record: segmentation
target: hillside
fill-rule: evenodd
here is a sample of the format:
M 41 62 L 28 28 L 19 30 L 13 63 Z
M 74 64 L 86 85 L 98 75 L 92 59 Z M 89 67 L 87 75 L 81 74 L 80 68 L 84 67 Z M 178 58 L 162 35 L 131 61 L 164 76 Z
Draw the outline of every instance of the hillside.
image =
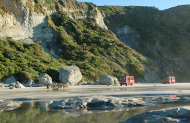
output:
M 147 7 L 131 6 L 127 7 L 113 6 L 109 6 L 99 7 L 104 14 L 105 12 L 105 22 L 109 29 L 113 31 L 122 42 L 131 47 L 144 56 L 152 61 L 154 67 L 157 71 L 157 76 L 158 74 L 160 79 L 167 75 L 173 75 L 177 76 L 177 81 L 188 81 L 190 78 L 188 74 L 188 71 L 190 59 L 189 55 L 190 49 L 189 51 L 190 44 L 189 39 L 190 41 L 190 33 L 189 29 L 190 25 L 190 17 L 188 13 L 190 9 L 190 5 L 186 5 L 182 6 L 178 6 L 166 10 L 160 11 L 156 8 L 152 7 Z
M 104 18 L 96 6 L 90 3 L 81 3 L 74 0 L 71 1 L 67 0 L 46 0 L 42 1 L 38 0 L 29 0 L 11 1 L 0 0 L 1 5 L 0 8 L 0 36 L 3 40 L 0 41 L 4 45 L 0 50 L 2 59 L 0 64 L 2 67 L 0 71 L 1 75 L 1 79 L 7 76 L 14 75 L 20 80 L 23 80 L 22 75 L 27 79 L 31 78 L 35 79 L 35 76 L 43 72 L 47 72 L 52 77 L 54 81 L 58 81 L 58 71 L 60 66 L 71 65 L 76 65 L 80 68 L 84 78 L 87 81 L 93 81 L 98 79 L 101 74 L 105 74 L 115 76 L 117 77 L 130 74 L 134 75 L 138 78 L 144 79 L 145 72 L 147 74 L 147 69 L 151 68 L 151 62 L 134 50 L 120 42 L 116 36 L 112 31 L 108 30 L 103 20 Z M 32 77 L 28 77 L 29 74 Z M 12 49 L 12 51 L 8 50 Z
M 190 78 L 188 74 L 190 63 L 189 51 L 190 29 L 190 18 L 188 12 L 190 9 L 190 5 L 179 6 L 161 11 L 154 7 L 150 7 L 130 6 L 126 7 L 116 6 L 106 6 L 98 7 L 91 3 L 84 3 L 73 0 L 12 0 L 8 1 L 4 0 L 0 0 L 0 42 L 5 46 L 0 49 L 2 59 L 0 64 L 1 68 L 0 73 L 0 79 L 8 76 L 13 75 L 22 80 L 21 75 L 35 79 L 35 76 L 42 72 L 46 72 L 52 76 L 54 81 L 58 81 L 58 71 L 59 67 L 67 65 L 77 65 L 81 70 L 85 81 L 93 81 L 98 79 L 101 73 L 118 77 L 125 75 L 135 75 L 137 81 L 146 82 L 160 82 L 166 75 L 175 75 L 178 81 L 188 81 Z M 33 48 L 26 52 L 25 50 L 28 46 Z M 35 67 L 35 59 L 38 63 Z M 20 61 L 16 59 L 22 59 L 25 61 Z M 20 66 L 20 62 L 24 64 Z M 12 55 L 7 55 L 8 52 Z M 7 49 L 14 49 L 12 51 Z M 25 59 L 29 57 L 31 59 Z

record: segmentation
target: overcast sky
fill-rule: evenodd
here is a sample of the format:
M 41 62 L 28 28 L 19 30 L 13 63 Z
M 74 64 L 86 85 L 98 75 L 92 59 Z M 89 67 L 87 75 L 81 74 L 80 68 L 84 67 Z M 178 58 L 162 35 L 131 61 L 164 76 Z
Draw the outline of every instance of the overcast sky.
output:
M 85 2 L 91 2 L 97 5 L 97 6 L 112 5 L 128 6 L 152 6 L 156 7 L 161 10 L 169 8 L 180 5 L 183 5 L 190 4 L 190 0 L 78 0 L 76 1 Z

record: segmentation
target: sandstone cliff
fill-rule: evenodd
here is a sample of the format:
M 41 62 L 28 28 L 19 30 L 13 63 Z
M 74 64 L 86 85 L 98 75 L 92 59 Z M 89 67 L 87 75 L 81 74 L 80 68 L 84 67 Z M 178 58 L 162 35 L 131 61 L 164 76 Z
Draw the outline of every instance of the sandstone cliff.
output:
M 67 8 L 62 5 L 55 2 L 54 4 L 60 7 L 59 8 L 59 9 L 54 8 L 52 9 L 48 9 L 45 5 L 44 1 L 42 1 L 41 5 L 43 5 L 42 11 L 39 11 L 35 10 L 35 6 L 40 4 L 30 0 L 0 0 L 0 7 L 1 11 L 5 11 L 4 12 L 0 14 L 0 37 L 4 38 L 11 37 L 17 40 L 19 40 L 24 41 L 28 43 L 32 43 L 35 40 L 39 40 L 48 42 L 55 41 L 55 35 L 54 30 L 49 27 L 48 26 L 47 20 L 47 16 L 52 14 L 58 11 L 65 11 L 69 13 L 71 18 L 76 19 L 85 19 L 89 17 L 94 18 L 99 26 L 103 28 L 107 29 L 107 27 L 104 23 L 103 19 L 104 19 L 102 15 L 98 9 L 95 5 L 91 5 L 92 10 L 74 9 L 76 8 Z M 90 16 L 89 11 L 92 13 Z M 31 2 L 29 6 L 28 2 Z

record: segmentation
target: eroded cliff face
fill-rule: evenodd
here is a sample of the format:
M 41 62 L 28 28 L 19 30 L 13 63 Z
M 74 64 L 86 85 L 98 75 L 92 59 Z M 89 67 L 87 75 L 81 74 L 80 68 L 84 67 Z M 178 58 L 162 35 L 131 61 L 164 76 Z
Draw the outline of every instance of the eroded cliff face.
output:
M 130 48 L 136 49 L 138 47 L 140 38 L 139 34 L 134 30 L 132 29 L 127 25 L 122 28 L 118 28 L 117 31 L 117 36 L 119 37 L 120 41 L 121 41 L 126 44 L 126 45 L 132 47 Z
M 0 7 L 1 9 L 5 9 L 5 10 L 10 12 L 14 14 L 16 17 L 23 14 L 22 7 L 24 7 L 26 4 L 26 0 L 0 0 Z
M 48 28 L 46 16 L 44 14 L 32 11 L 26 6 L 26 0 L 1 0 L 1 4 L 0 8 L 4 10 L 6 12 L 0 15 L 0 37 L 4 38 L 8 37 L 12 37 L 13 39 L 20 40 L 24 40 L 28 43 L 32 43 L 34 39 L 39 40 L 52 41 L 54 37 L 53 32 L 53 31 L 49 26 Z
M 44 10 L 46 14 L 39 12 L 35 12 L 34 8 L 35 2 L 32 2 L 33 10 L 32 12 L 26 4 L 27 0 L 0 0 L 0 9 L 4 11 L 4 13 L 0 15 L 0 37 L 3 38 L 11 37 L 14 39 L 18 40 L 25 41 L 25 43 L 31 43 L 35 40 L 36 41 L 44 41 L 48 42 L 55 41 L 55 37 L 56 35 L 53 29 L 49 27 L 48 26 L 46 15 L 50 15 L 58 11 L 59 10 L 48 10 L 44 5 Z M 61 7 L 61 11 L 65 11 L 70 13 L 70 17 L 74 19 L 86 19 L 89 15 L 91 18 L 95 18 L 96 21 L 99 26 L 107 29 L 107 26 L 104 24 L 103 17 L 97 8 L 96 7 L 97 15 L 92 16 L 87 14 L 87 10 L 83 10 L 68 8 Z M 84 14 L 73 14 L 74 12 L 78 12 L 82 10 Z
M 105 25 L 104 21 L 104 18 L 100 11 L 99 11 L 97 7 L 96 6 L 97 15 L 95 17 L 96 22 L 99 26 L 103 28 L 107 29 L 109 28 Z
M 128 25 L 125 26 L 117 29 L 117 35 L 120 40 L 121 41 L 127 45 L 136 50 L 137 50 L 141 47 L 150 50 L 148 51 L 154 54 L 159 58 L 155 59 L 148 59 L 152 62 L 153 68 L 151 69 L 147 67 L 146 68 L 146 72 L 144 75 L 144 79 L 139 81 L 144 82 L 149 82 L 147 83 L 157 82 L 162 82 L 164 78 L 168 75 L 174 75 L 178 77 L 178 81 L 179 80 L 184 78 L 179 78 L 179 76 L 177 76 L 177 74 L 184 70 L 185 66 L 186 66 L 184 60 L 180 57 L 178 57 L 173 53 L 171 51 L 168 47 L 165 47 L 160 44 L 162 43 L 158 41 L 154 46 L 150 45 L 151 44 L 146 44 L 146 47 L 143 46 L 141 42 L 143 42 L 142 41 L 139 34 L 135 30 L 131 29 Z M 162 55 L 159 54 L 162 53 Z M 153 49 L 155 50 L 152 50 Z

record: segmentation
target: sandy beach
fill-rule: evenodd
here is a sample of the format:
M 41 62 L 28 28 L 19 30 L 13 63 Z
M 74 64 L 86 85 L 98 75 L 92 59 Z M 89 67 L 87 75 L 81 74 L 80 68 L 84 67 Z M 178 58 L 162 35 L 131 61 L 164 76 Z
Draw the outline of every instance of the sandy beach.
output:
M 143 84 L 135 84 L 132 86 L 115 86 L 95 85 L 90 85 L 72 86 L 68 86 L 70 87 L 62 90 L 50 90 L 45 87 L 28 87 L 20 89 L 19 88 L 13 89 L 9 89 L 8 87 L 2 88 L 0 88 L 0 99 L 3 100 L 23 101 L 32 100 L 42 100 L 40 101 L 49 100 L 58 100 L 69 97 L 91 96 L 109 96 L 136 97 L 143 97 L 152 96 L 150 97 L 159 96 L 167 96 L 174 95 L 178 96 L 185 95 L 190 95 L 190 83 L 185 83 L 165 84 L 156 83 L 154 84 L 147 84 L 141 83 Z

